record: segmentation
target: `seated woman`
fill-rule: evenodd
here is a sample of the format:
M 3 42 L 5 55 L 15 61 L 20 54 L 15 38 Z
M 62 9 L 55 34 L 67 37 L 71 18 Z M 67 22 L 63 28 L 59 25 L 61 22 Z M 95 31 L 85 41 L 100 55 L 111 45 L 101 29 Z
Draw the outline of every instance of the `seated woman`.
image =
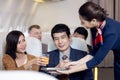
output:
M 14 30 L 14 31 L 9 32 L 6 38 L 6 44 L 5 53 L 6 53 L 3 57 L 2 59 L 3 63 L 4 66 L 6 70 L 31 70 L 38 71 L 40 64 L 44 65 L 43 61 L 42 63 L 40 57 L 36 57 L 32 55 L 27 54 L 26 49 L 26 43 L 24 34 L 22 32 Z

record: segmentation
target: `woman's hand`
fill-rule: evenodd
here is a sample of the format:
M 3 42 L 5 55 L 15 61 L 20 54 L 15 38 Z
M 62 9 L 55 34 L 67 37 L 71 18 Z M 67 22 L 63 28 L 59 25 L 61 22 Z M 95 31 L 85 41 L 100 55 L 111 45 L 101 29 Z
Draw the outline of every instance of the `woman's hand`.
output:
M 40 57 L 37 57 L 35 58 L 30 61 L 33 66 L 33 64 L 36 65 L 40 65 L 41 61 Z
M 31 59 L 31 63 L 35 65 L 46 66 L 47 64 L 46 63 L 46 59 L 43 57 L 38 57 L 34 58 L 32 61 Z
M 25 69 L 28 69 L 33 65 L 46 66 L 45 62 L 42 58 L 38 57 L 35 58 L 27 62 L 24 66 Z

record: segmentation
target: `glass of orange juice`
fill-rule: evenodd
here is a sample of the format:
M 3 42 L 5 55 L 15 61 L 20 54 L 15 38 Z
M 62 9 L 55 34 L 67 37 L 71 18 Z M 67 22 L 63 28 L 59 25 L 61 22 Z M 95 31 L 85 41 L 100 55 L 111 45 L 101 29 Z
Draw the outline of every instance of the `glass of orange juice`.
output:
M 43 59 L 46 65 L 49 64 L 49 54 L 47 53 L 43 53 L 42 55 L 42 59 Z

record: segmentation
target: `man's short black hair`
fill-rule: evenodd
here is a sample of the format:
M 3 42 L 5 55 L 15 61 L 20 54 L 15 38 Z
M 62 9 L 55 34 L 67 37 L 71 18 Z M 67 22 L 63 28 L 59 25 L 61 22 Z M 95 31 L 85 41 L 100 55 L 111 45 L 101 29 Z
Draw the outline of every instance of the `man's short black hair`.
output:
M 52 28 L 51 33 L 52 39 L 54 39 L 53 34 L 56 33 L 66 32 L 67 36 L 70 37 L 70 30 L 68 26 L 64 24 L 57 24 Z
M 85 36 L 85 40 L 88 36 L 88 31 L 83 27 L 77 27 L 74 32 L 75 33 L 77 33 Z

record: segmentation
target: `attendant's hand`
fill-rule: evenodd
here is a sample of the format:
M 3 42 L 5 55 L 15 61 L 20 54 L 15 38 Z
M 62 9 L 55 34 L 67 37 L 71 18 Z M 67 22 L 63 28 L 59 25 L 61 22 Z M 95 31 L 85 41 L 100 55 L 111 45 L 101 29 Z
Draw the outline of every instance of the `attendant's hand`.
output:
M 72 68 L 72 66 L 74 66 L 80 63 L 77 61 L 71 61 L 73 62 L 70 61 L 68 62 L 63 66 L 68 69 Z
M 61 71 L 63 70 L 58 70 L 56 71 L 60 74 L 65 74 L 69 75 L 70 74 L 69 70 Z
M 74 69 L 80 67 L 77 65 L 73 65 L 75 66 L 72 65 L 70 66 L 68 66 L 70 67 L 65 70 L 59 70 L 58 68 L 57 72 L 60 74 L 65 74 L 70 75 L 68 74 L 74 73 Z
M 86 63 L 82 64 L 79 64 L 71 65 L 68 70 L 58 70 L 56 71 L 62 74 L 69 74 L 81 71 L 88 69 Z
M 73 62 L 70 61 L 65 64 L 64 65 L 63 67 L 67 70 L 57 70 L 57 72 L 61 74 L 65 74 L 70 75 L 68 74 L 74 73 L 74 69 L 79 67 L 79 62 L 77 61 L 71 61 Z
M 55 67 L 60 68 L 66 68 L 64 66 L 70 61 L 67 60 L 63 60 Z

